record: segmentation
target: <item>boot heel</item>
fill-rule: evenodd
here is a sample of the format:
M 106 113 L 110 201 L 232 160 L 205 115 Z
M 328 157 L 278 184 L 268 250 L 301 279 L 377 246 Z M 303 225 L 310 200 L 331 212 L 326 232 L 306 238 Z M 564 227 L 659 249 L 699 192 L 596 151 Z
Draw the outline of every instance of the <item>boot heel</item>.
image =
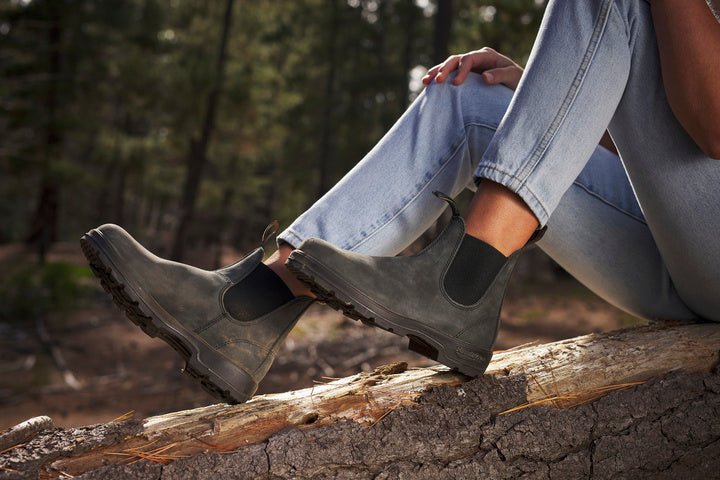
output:
M 408 349 L 433 360 L 437 361 L 439 352 L 438 350 L 423 340 L 416 336 L 409 333 L 407 336 L 409 340 Z

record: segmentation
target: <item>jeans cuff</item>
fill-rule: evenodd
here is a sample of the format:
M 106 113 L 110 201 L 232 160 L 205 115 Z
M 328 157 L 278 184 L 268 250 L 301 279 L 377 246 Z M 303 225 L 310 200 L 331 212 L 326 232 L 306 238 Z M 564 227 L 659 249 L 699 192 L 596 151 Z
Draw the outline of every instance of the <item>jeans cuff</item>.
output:
M 288 228 L 276 236 L 276 242 L 279 248 L 281 241 L 287 243 L 293 248 L 296 248 L 306 240 L 293 230 Z
M 526 184 L 512 174 L 507 172 L 502 171 L 493 166 L 480 164 L 475 170 L 474 175 L 477 184 L 481 178 L 484 178 L 504 186 L 518 195 L 525 202 L 537 219 L 541 227 L 545 226 L 548 220 L 549 215 L 546 209 L 540 200 Z

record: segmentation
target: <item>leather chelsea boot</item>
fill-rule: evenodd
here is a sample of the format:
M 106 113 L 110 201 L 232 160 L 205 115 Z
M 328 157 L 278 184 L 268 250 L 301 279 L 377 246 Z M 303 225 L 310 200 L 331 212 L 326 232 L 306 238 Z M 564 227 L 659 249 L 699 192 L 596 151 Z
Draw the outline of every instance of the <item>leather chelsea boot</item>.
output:
M 499 323 L 500 311 L 506 287 L 514 266 L 523 249 L 507 258 L 489 245 L 465 234 L 465 224 L 452 199 L 436 191 L 436 196 L 448 202 L 454 211 L 450 223 L 428 247 L 414 256 L 398 257 L 373 257 L 342 250 L 320 239 L 308 239 L 290 254 L 286 266 L 316 294 L 318 300 L 342 311 L 346 316 L 410 339 L 408 348 L 469 376 L 482 375 L 490 361 Z M 528 243 L 536 241 L 545 231 L 540 229 Z
M 255 308 L 267 295 L 242 295 L 247 286 L 242 280 L 252 280 L 258 271 L 269 276 L 262 262 L 264 252 L 261 246 L 236 263 L 216 271 L 208 271 L 157 257 L 142 246 L 118 225 L 106 224 L 90 231 L 82 237 L 80 243 L 93 271 L 119 307 L 148 335 L 160 338 L 174 348 L 186 361 L 184 372 L 199 381 L 210 394 L 227 403 L 241 403 L 251 398 L 272 363 L 281 344 L 300 316 L 313 301 L 307 297 L 294 297 L 281 282 L 280 287 L 286 289 L 278 306 L 267 311 Z M 267 292 L 271 298 L 278 292 Z

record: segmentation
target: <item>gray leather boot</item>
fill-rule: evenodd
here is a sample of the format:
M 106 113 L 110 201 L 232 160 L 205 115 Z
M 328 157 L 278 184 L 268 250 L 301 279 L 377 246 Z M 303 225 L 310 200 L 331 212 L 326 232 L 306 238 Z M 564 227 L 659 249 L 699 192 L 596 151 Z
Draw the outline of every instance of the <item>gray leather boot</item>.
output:
M 107 224 L 90 231 L 82 237 L 80 243 L 93 271 L 119 307 L 123 309 L 131 320 L 152 337 L 159 337 L 180 353 L 186 361 L 185 372 L 199 381 L 209 393 L 228 403 L 246 402 L 254 394 L 260 381 L 270 367 L 281 344 L 300 316 L 313 301 L 307 297 L 297 297 L 264 315 L 250 321 L 239 321 L 228 313 L 225 297 L 229 289 L 255 270 L 261 262 L 264 254 L 262 246 L 233 265 L 214 271 L 208 271 L 160 258 L 148 251 L 117 225 Z
M 500 311 L 507 283 L 522 249 L 507 258 L 483 242 L 465 235 L 465 224 L 452 200 L 445 195 L 435 192 L 438 197 L 448 201 L 453 209 L 453 217 L 446 229 L 426 248 L 417 255 L 405 257 L 373 257 L 342 250 L 320 239 L 308 239 L 292 252 L 286 265 L 299 279 L 308 284 L 319 300 L 343 312 L 346 316 L 409 338 L 409 348 L 469 376 L 477 376 L 484 372 L 492 356 L 492 348 L 498 331 Z M 467 241 L 481 243 L 490 267 L 463 253 L 467 249 L 462 244 Z M 488 267 L 493 271 L 484 278 L 473 277 L 475 270 Z M 531 241 L 539 239 L 542 229 Z

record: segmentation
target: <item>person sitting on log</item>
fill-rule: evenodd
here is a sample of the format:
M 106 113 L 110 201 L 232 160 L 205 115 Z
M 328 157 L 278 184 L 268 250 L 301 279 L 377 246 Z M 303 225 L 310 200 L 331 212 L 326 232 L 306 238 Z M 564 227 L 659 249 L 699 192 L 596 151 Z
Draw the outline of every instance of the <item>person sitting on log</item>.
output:
M 571 274 L 613 305 L 645 319 L 720 320 L 720 162 L 720 70 L 720 24 L 703 0 L 554 0 L 549 3 L 525 72 L 510 59 L 489 48 L 452 56 L 426 73 L 426 88 L 376 146 L 336 185 L 277 237 L 278 250 L 265 261 L 262 246 L 229 267 L 208 271 L 159 258 L 145 249 L 120 227 L 108 224 L 89 231 L 80 242 L 95 273 L 129 317 L 151 336 L 159 336 L 186 357 L 186 371 L 214 395 L 227 402 L 243 402 L 251 398 L 289 331 L 312 301 L 319 300 L 363 322 L 409 338 L 409 348 L 472 377 L 483 374 L 491 358 L 505 288 L 516 260 L 534 242 Z M 437 220 L 448 203 L 454 212 L 450 223 L 428 247 L 414 256 L 395 256 Z M 451 199 L 466 188 L 477 191 L 464 219 Z M 607 128 L 620 155 L 597 144 Z

